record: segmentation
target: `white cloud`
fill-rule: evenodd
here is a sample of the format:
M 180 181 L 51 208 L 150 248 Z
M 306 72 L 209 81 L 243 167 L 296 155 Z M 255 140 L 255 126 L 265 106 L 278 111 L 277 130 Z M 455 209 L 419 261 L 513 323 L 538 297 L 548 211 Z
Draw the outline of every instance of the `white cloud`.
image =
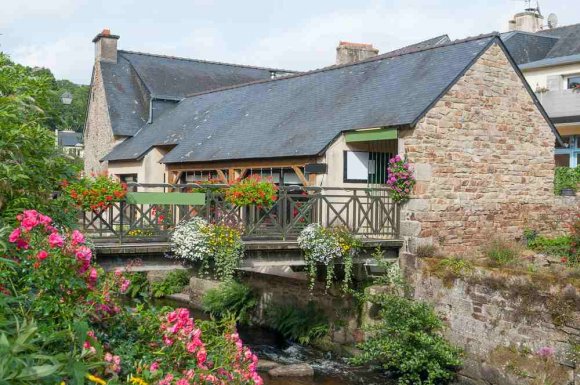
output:
M 87 43 L 86 39 L 71 37 L 69 38 L 62 38 L 50 43 L 42 45 L 25 45 L 17 47 L 11 55 L 12 59 L 17 62 L 29 66 L 48 67 L 53 73 L 57 79 L 64 78 L 80 83 L 87 84 L 90 82 L 91 70 L 94 58 L 93 46 Z
M 17 0 L 7 1 L 2 2 L 0 9 L 0 27 L 6 27 L 20 20 L 39 17 L 44 18 L 54 18 L 65 19 L 69 17 L 77 11 L 83 5 L 84 1 L 76 0 Z

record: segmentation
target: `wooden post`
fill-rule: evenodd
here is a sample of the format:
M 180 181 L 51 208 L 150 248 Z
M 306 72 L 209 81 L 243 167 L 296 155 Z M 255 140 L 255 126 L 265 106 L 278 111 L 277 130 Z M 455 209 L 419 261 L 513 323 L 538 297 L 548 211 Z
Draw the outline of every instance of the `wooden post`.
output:
M 292 168 L 304 186 L 309 186 L 310 184 L 298 166 L 294 166 L 290 167 Z

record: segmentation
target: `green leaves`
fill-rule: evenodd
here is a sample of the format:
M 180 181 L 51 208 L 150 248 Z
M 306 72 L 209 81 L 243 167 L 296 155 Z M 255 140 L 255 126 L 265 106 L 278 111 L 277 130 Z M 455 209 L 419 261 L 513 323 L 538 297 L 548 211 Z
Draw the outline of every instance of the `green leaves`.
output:
M 52 216 L 60 222 L 67 221 L 72 222 L 70 216 L 74 212 L 63 210 L 51 210 L 51 192 L 58 190 L 59 182 L 63 179 L 73 177 L 79 169 L 55 147 L 55 135 L 51 132 L 58 117 L 54 107 L 59 101 L 56 94 L 56 84 L 50 72 L 45 70 L 36 70 L 13 63 L 4 54 L 0 53 L 0 220 L 4 219 L 9 224 L 14 223 L 14 216 L 24 209 L 39 209 Z
M 218 288 L 209 290 L 203 297 L 202 302 L 204 310 L 209 313 L 214 317 L 223 318 L 231 316 L 237 321 L 245 324 L 249 323 L 251 313 L 257 305 L 257 300 L 255 295 L 252 291 L 250 287 L 234 281 L 230 281 L 221 284 Z
M 356 364 L 362 364 L 370 362 L 379 362 L 383 368 L 395 374 L 399 384 L 428 385 L 448 384 L 455 376 L 455 372 L 461 365 L 461 355 L 460 350 L 450 345 L 441 334 L 444 325 L 430 306 L 424 303 L 393 295 L 375 295 L 370 299 L 381 308 L 380 312 L 381 322 L 368 330 L 374 336 L 358 346 L 364 352 L 351 361 Z

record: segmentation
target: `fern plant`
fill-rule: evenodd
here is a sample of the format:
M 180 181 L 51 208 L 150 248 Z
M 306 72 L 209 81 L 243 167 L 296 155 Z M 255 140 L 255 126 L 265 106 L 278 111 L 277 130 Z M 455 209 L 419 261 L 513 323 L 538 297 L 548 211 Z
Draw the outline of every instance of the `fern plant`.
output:
M 313 302 L 309 302 L 305 308 L 291 305 L 277 305 L 270 308 L 267 312 L 267 322 L 273 329 L 279 332 L 286 338 L 297 342 L 301 344 L 308 344 L 315 340 L 324 336 L 329 332 L 329 323 L 327 318 L 324 313 L 317 309 Z
M 214 317 L 218 318 L 233 317 L 238 323 L 247 324 L 250 322 L 251 314 L 258 302 L 256 297 L 250 287 L 235 281 L 229 281 L 220 285 L 218 288 L 210 290 L 203 296 L 202 301 L 203 309 Z
M 151 293 L 155 298 L 159 298 L 168 295 L 182 292 L 184 288 L 188 285 L 190 277 L 188 270 L 174 270 L 169 273 L 163 280 L 156 282 L 151 283 Z

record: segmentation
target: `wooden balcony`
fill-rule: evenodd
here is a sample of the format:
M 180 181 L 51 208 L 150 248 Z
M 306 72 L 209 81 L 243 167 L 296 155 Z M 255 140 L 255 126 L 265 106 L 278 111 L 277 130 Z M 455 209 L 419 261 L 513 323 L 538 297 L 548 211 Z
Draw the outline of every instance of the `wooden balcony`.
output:
M 201 217 L 211 223 L 224 224 L 241 229 L 243 240 L 284 241 L 295 240 L 303 228 L 312 223 L 317 223 L 325 227 L 346 227 L 356 236 L 362 239 L 394 240 L 399 238 L 400 209 L 398 205 L 390 199 L 386 188 L 328 188 L 293 186 L 279 188 L 276 202 L 269 208 L 254 206 L 237 207 L 225 201 L 224 192 L 227 186 L 173 185 L 131 185 L 132 190 L 137 192 L 150 191 L 150 198 L 135 200 L 130 193 L 125 201 L 117 202 L 100 212 L 91 211 L 81 213 L 80 222 L 82 229 L 94 242 L 123 243 L 166 242 L 177 224 L 195 217 Z

